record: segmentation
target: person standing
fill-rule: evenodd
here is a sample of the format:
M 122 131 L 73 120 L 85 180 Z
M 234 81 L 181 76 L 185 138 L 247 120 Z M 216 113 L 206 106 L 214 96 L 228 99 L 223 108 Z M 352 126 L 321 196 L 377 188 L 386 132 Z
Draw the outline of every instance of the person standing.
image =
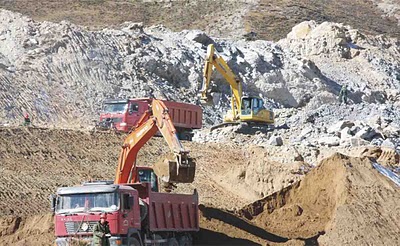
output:
M 26 126 L 29 126 L 31 122 L 30 118 L 28 113 L 25 113 L 24 118 L 24 124 L 22 125 Z
M 347 104 L 347 95 L 348 97 L 347 85 L 343 85 L 341 88 L 341 89 L 339 93 L 339 102 L 342 103 Z
M 100 217 L 100 221 L 94 226 L 93 231 L 93 246 L 110 246 L 109 237 L 111 237 L 108 220 L 107 222 L 106 219 L 107 219 L 107 215 L 106 213 L 102 213 Z

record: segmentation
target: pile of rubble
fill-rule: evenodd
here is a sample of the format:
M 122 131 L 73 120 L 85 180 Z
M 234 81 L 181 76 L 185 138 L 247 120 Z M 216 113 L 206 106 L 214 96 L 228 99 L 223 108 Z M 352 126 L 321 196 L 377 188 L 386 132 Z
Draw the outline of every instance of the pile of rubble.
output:
M 323 105 L 312 112 L 305 109 L 281 109 L 275 110 L 277 117 L 277 129 L 252 129 L 243 124 L 241 125 L 222 128 L 218 128 L 212 131 L 208 129 L 196 131 L 193 141 L 200 142 L 216 142 L 241 146 L 250 145 L 261 146 L 268 149 L 271 159 L 283 163 L 290 163 L 300 160 L 315 165 L 323 158 L 327 157 L 334 151 L 348 152 L 351 148 L 365 146 L 374 146 L 391 148 L 400 153 L 400 115 L 399 110 L 389 104 L 363 104 L 341 105 L 336 104 L 328 105 Z
M 36 22 L 29 18 L 9 11 L 0 10 L 0 125 L 14 125 L 20 123 L 23 112 L 30 112 L 36 125 L 91 128 L 98 116 L 102 102 L 106 98 L 149 97 L 165 98 L 170 100 L 197 103 L 207 45 L 214 42 L 217 50 L 243 82 L 245 92 L 262 96 L 274 108 L 305 108 L 309 111 L 336 101 L 341 85 L 348 84 L 350 93 L 349 98 L 352 103 L 393 103 L 398 106 L 399 92 L 399 43 L 394 39 L 383 37 L 368 37 L 349 27 L 334 23 L 323 23 L 305 22 L 294 28 L 287 38 L 275 43 L 260 40 L 254 41 L 218 39 L 210 37 L 201 31 L 191 30 L 172 32 L 162 26 L 144 27 L 137 23 L 124 23 L 119 28 L 94 31 L 69 23 Z M 212 77 L 222 94 L 221 101 L 218 105 L 204 107 L 205 125 L 211 125 L 221 121 L 221 115 L 229 106 L 230 89 L 220 74 L 216 73 Z

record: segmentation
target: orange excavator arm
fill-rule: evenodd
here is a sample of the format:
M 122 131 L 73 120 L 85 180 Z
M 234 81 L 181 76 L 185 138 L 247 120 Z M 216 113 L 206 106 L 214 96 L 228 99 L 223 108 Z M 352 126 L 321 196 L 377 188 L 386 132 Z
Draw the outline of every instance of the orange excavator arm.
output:
M 172 152 L 171 157 L 161 162 L 156 163 L 154 171 L 163 181 L 171 183 L 189 183 L 194 181 L 195 163 L 188 155 L 189 152 L 184 149 L 176 133 L 176 130 L 170 117 L 168 111 L 168 109 L 162 101 L 156 99 L 152 99 L 151 104 L 151 109 L 146 112 L 139 121 L 134 130 L 129 134 L 125 140 L 120 153 L 118 167 L 116 171 L 115 184 L 128 183 L 133 183 L 138 182 L 136 172 L 136 160 L 138 152 L 158 131 L 160 131 Z

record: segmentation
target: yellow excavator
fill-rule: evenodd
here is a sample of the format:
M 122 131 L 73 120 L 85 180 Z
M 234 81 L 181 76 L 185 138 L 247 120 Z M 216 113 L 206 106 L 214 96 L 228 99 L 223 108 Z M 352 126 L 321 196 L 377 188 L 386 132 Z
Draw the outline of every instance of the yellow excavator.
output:
M 226 62 L 215 50 L 214 45 L 210 44 L 207 49 L 207 53 L 203 75 L 203 81 L 200 98 L 201 102 L 205 103 L 209 102 L 211 98 L 210 93 L 210 85 L 212 72 L 214 67 L 225 79 L 229 84 L 232 92 L 231 103 L 231 110 L 229 110 L 223 118 L 223 123 L 212 127 L 211 130 L 215 129 L 222 126 L 239 124 L 242 123 L 246 123 L 250 125 L 267 126 L 272 128 L 274 125 L 274 115 L 272 111 L 266 109 L 262 98 L 255 96 L 243 96 L 242 87 L 242 83 L 239 78 L 235 75 Z

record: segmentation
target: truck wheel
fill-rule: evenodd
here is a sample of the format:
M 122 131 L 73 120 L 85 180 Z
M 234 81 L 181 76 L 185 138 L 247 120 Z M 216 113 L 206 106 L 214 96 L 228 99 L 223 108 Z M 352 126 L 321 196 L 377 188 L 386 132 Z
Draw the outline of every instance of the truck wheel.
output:
M 177 239 L 175 238 L 170 238 L 168 241 L 168 246 L 180 246 L 180 244 L 179 244 Z
M 180 236 L 179 242 L 179 246 L 192 246 L 192 241 L 190 237 L 186 235 L 185 235 L 181 237 Z
M 141 246 L 141 245 L 138 239 L 133 237 L 131 237 L 130 239 L 129 237 L 129 241 L 128 245 L 131 246 Z

